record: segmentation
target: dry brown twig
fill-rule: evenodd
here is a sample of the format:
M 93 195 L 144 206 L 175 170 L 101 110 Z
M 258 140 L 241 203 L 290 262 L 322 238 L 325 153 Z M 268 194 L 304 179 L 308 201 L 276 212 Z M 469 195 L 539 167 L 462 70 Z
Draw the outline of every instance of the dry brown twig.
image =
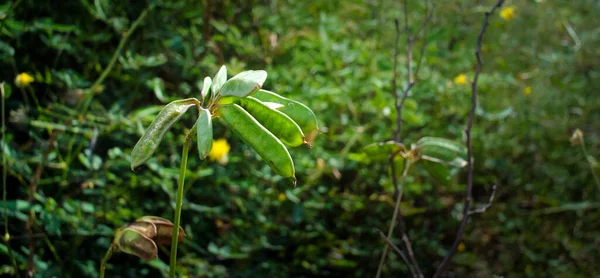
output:
M 477 61 L 474 78 L 471 84 L 471 90 L 472 94 L 471 103 L 471 108 L 465 133 L 467 146 L 467 163 L 468 170 L 466 196 L 465 198 L 463 212 L 463 217 L 453 244 L 450 250 L 446 255 L 434 274 L 433 277 L 436 278 L 440 277 L 449 263 L 455 252 L 457 247 L 462 240 L 467 222 L 470 215 L 470 210 L 472 194 L 473 180 L 472 142 L 471 131 L 475 115 L 477 100 L 477 83 L 483 64 L 481 53 L 483 38 L 484 34 L 489 23 L 489 18 L 495 11 L 497 9 L 503 5 L 504 0 L 498 0 L 496 4 L 487 12 L 486 11 L 482 27 L 477 38 L 477 47 L 475 55 Z
M 426 0 L 426 15 L 422 23 L 415 32 L 411 34 L 411 29 L 409 19 L 409 15 L 408 0 L 403 1 L 404 26 L 404 30 L 406 34 L 407 50 L 407 85 L 402 91 L 402 97 L 398 96 L 397 79 L 398 45 L 401 30 L 397 19 L 395 21 L 396 33 L 394 51 L 394 59 L 392 89 L 397 114 L 396 119 L 396 129 L 394 133 L 394 140 L 400 144 L 400 134 L 402 126 L 402 107 L 410 91 L 416 83 L 415 75 L 417 76 L 422 63 L 426 44 L 426 34 L 422 36 L 423 43 L 420 49 L 420 55 L 415 69 L 413 73 L 413 46 L 422 31 L 426 30 L 426 26 L 432 19 L 434 9 L 432 2 Z M 394 157 L 399 154 L 392 154 L 389 159 L 392 175 L 392 179 L 396 201 L 388 235 L 385 240 L 389 240 L 383 251 L 376 275 L 377 278 L 381 276 L 383 266 L 387 257 L 388 244 L 394 249 L 400 250 L 390 239 L 393 233 L 396 223 L 396 219 L 399 215 L 398 221 L 402 222 L 400 210 L 400 205 L 402 193 L 402 189 L 406 175 L 406 171 L 404 171 L 400 188 L 395 172 Z M 416 259 L 409 239 L 406 233 L 402 232 L 402 237 L 404 245 L 408 252 L 408 260 L 405 255 L 402 257 L 415 277 L 424 277 Z M 408 164 L 406 170 L 408 170 Z

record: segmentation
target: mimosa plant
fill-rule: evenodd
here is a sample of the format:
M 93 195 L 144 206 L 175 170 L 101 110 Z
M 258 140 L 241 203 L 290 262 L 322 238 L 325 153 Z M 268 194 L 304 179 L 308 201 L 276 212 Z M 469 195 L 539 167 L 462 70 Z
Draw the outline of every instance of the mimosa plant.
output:
M 190 146 L 195 138 L 199 157 L 205 159 L 211 150 L 213 139 L 212 119 L 220 118 L 235 134 L 252 147 L 271 168 L 274 172 L 296 183 L 295 171 L 293 161 L 286 147 L 294 147 L 311 143 L 318 132 L 317 120 L 314 113 L 305 105 L 272 92 L 260 89 L 267 77 L 267 72 L 260 70 L 251 70 L 242 72 L 227 80 L 227 68 L 223 65 L 213 79 L 205 77 L 199 98 L 190 98 L 173 101 L 165 106 L 146 130 L 133 149 L 131 155 L 131 169 L 135 170 L 153 156 L 166 132 L 178 121 L 189 108 L 196 107 L 198 111 L 198 118 L 188 134 L 183 147 L 176 199 L 174 221 L 170 234 L 163 233 L 160 240 L 152 239 L 152 233 L 148 234 L 148 227 L 152 228 L 147 222 L 139 221 L 117 231 L 114 242 L 103 262 L 101 269 L 102 276 L 106 262 L 114 250 L 119 250 L 149 260 L 156 257 L 156 244 L 168 244 L 164 236 L 169 237 L 171 246 L 170 259 L 170 277 L 175 277 L 175 270 L 178 244 L 183 238 L 183 231 L 180 227 L 181 213 L 184 190 L 185 173 Z M 163 227 L 171 222 L 165 219 L 159 219 Z M 140 219 L 152 219 L 158 221 L 156 217 L 147 216 Z

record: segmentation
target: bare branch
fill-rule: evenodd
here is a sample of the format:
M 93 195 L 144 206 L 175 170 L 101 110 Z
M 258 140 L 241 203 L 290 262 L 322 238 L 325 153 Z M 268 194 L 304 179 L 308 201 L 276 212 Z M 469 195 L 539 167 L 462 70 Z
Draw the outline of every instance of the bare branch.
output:
M 468 170 L 466 196 L 464 202 L 463 217 L 454 242 L 448 253 L 444 258 L 442 262 L 438 267 L 433 277 L 436 278 L 440 277 L 446 267 L 453 256 L 458 245 L 462 240 L 467 222 L 470 215 L 469 213 L 471 202 L 473 182 L 473 168 L 472 153 L 471 130 L 475 114 L 477 102 L 477 83 L 483 64 L 481 56 L 481 52 L 483 37 L 489 22 L 489 18 L 492 13 L 504 3 L 504 0 L 499 0 L 487 13 L 486 11 L 482 27 L 477 38 L 477 47 L 475 55 L 477 60 L 477 63 L 474 77 L 471 86 L 472 95 L 471 102 L 471 108 L 468 120 L 467 128 L 465 130 L 467 145 L 467 156 Z
M 496 184 L 493 184 L 492 187 L 492 191 L 489 198 L 488 202 L 483 206 L 479 208 L 469 211 L 469 215 L 475 214 L 478 213 L 482 213 L 486 212 L 488 208 L 492 205 L 495 198 L 495 195 L 497 187 Z
M 415 275 L 415 273 L 408 259 L 404 253 L 387 237 L 385 235 L 382 231 L 379 231 L 380 236 L 385 240 L 388 245 L 389 246 L 397 253 L 398 253 L 403 260 L 404 260 L 414 277 Z
M 402 232 L 402 239 L 406 247 L 409 257 L 415 268 L 417 273 L 417 277 L 419 278 L 423 278 L 424 276 L 415 257 L 410 240 L 405 232 Z

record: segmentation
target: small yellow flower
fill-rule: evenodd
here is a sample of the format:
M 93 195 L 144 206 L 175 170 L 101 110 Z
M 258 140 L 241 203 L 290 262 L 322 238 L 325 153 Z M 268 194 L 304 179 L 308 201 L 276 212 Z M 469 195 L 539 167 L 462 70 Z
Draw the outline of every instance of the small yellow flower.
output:
M 468 83 L 467 76 L 465 74 L 461 74 L 456 77 L 455 76 L 454 82 L 458 85 L 463 85 Z
M 286 199 L 286 198 L 285 194 L 281 193 L 280 193 L 278 197 L 278 200 L 281 201 L 287 200 Z
M 16 76 L 15 81 L 14 81 L 16 86 L 21 88 L 27 86 L 34 81 L 34 78 L 30 75 L 26 73 L 22 73 Z
M 457 247 L 457 251 L 459 252 L 463 252 L 465 249 L 465 245 L 462 241 Z
M 504 20 L 509 21 L 515 18 L 515 8 L 513 7 L 506 7 L 501 10 L 500 15 Z
M 228 154 L 230 150 L 230 146 L 226 140 L 227 139 L 216 139 L 218 140 L 213 140 L 213 143 L 212 148 L 208 155 L 210 159 L 224 165 L 227 164 L 228 160 Z
M 524 88 L 524 91 L 523 91 L 525 95 L 527 95 L 531 94 L 532 90 L 532 88 L 528 86 L 529 87 Z

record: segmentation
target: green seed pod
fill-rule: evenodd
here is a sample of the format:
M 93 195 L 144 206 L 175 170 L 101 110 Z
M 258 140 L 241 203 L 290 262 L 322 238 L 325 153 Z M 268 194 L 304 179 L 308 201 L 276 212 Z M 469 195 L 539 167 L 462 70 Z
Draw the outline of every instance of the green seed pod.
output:
M 395 153 L 405 150 L 405 146 L 403 144 L 392 141 L 388 141 L 384 142 L 373 143 L 368 145 L 363 148 L 363 151 L 371 161 L 379 161 L 388 160 L 389 156 Z
M 159 217 L 155 216 L 144 216 L 136 220 L 136 223 L 145 223 L 154 225 L 156 227 L 156 231 L 155 235 L 151 239 L 157 244 L 169 245 L 172 243 L 173 229 L 174 224 L 170 221 L 164 218 Z M 178 241 L 181 242 L 186 235 L 182 227 L 179 227 Z
M 263 70 L 250 70 L 239 73 L 227 81 L 221 88 L 220 95 L 224 97 L 228 96 L 245 97 L 259 90 L 262 86 L 267 77 L 267 72 Z
M 276 173 L 284 177 L 292 177 L 295 184 L 295 173 L 293 161 L 288 151 L 280 140 L 261 124 L 251 115 L 240 106 L 236 104 L 229 104 L 220 106 L 217 113 L 234 132 L 237 135 L 254 149 L 269 165 Z
M 257 99 L 252 97 L 247 97 L 245 98 L 239 99 L 239 105 L 248 112 L 266 128 L 270 131 L 286 145 L 294 147 L 299 146 L 306 143 L 303 132 L 300 128 L 290 117 L 279 111 L 270 108 Z
M 120 250 L 125 253 L 137 256 L 138 257 L 145 261 L 149 261 L 157 257 L 157 247 L 154 241 L 143 235 L 138 231 L 134 229 L 130 228 L 125 228 L 117 232 L 114 242 L 118 248 Z
M 174 101 L 166 105 L 146 130 L 133 149 L 131 155 L 132 158 L 131 163 L 131 169 L 133 170 L 150 159 L 155 151 L 158 147 L 164 135 L 174 123 L 178 121 L 189 108 L 195 105 L 199 105 L 198 99 L 193 98 Z
M 251 96 L 254 97 L 264 102 L 268 102 L 277 103 L 283 105 L 278 110 L 289 116 L 293 120 L 295 121 L 302 130 L 305 135 L 306 139 L 309 143 L 313 141 L 318 132 L 318 124 L 317 119 L 313 111 L 305 105 L 301 103 L 281 96 L 272 92 L 264 90 L 260 90 Z
M 212 147 L 213 133 L 212 120 L 210 111 L 206 109 L 201 108 L 199 116 L 196 122 L 196 129 L 197 135 L 196 137 L 199 155 L 200 159 L 205 159 L 208 155 Z
M 458 167 L 462 167 L 466 165 L 467 148 L 464 146 L 455 142 L 444 138 L 430 137 L 424 137 L 417 141 L 417 147 L 422 158 L 434 162 L 447 164 Z

